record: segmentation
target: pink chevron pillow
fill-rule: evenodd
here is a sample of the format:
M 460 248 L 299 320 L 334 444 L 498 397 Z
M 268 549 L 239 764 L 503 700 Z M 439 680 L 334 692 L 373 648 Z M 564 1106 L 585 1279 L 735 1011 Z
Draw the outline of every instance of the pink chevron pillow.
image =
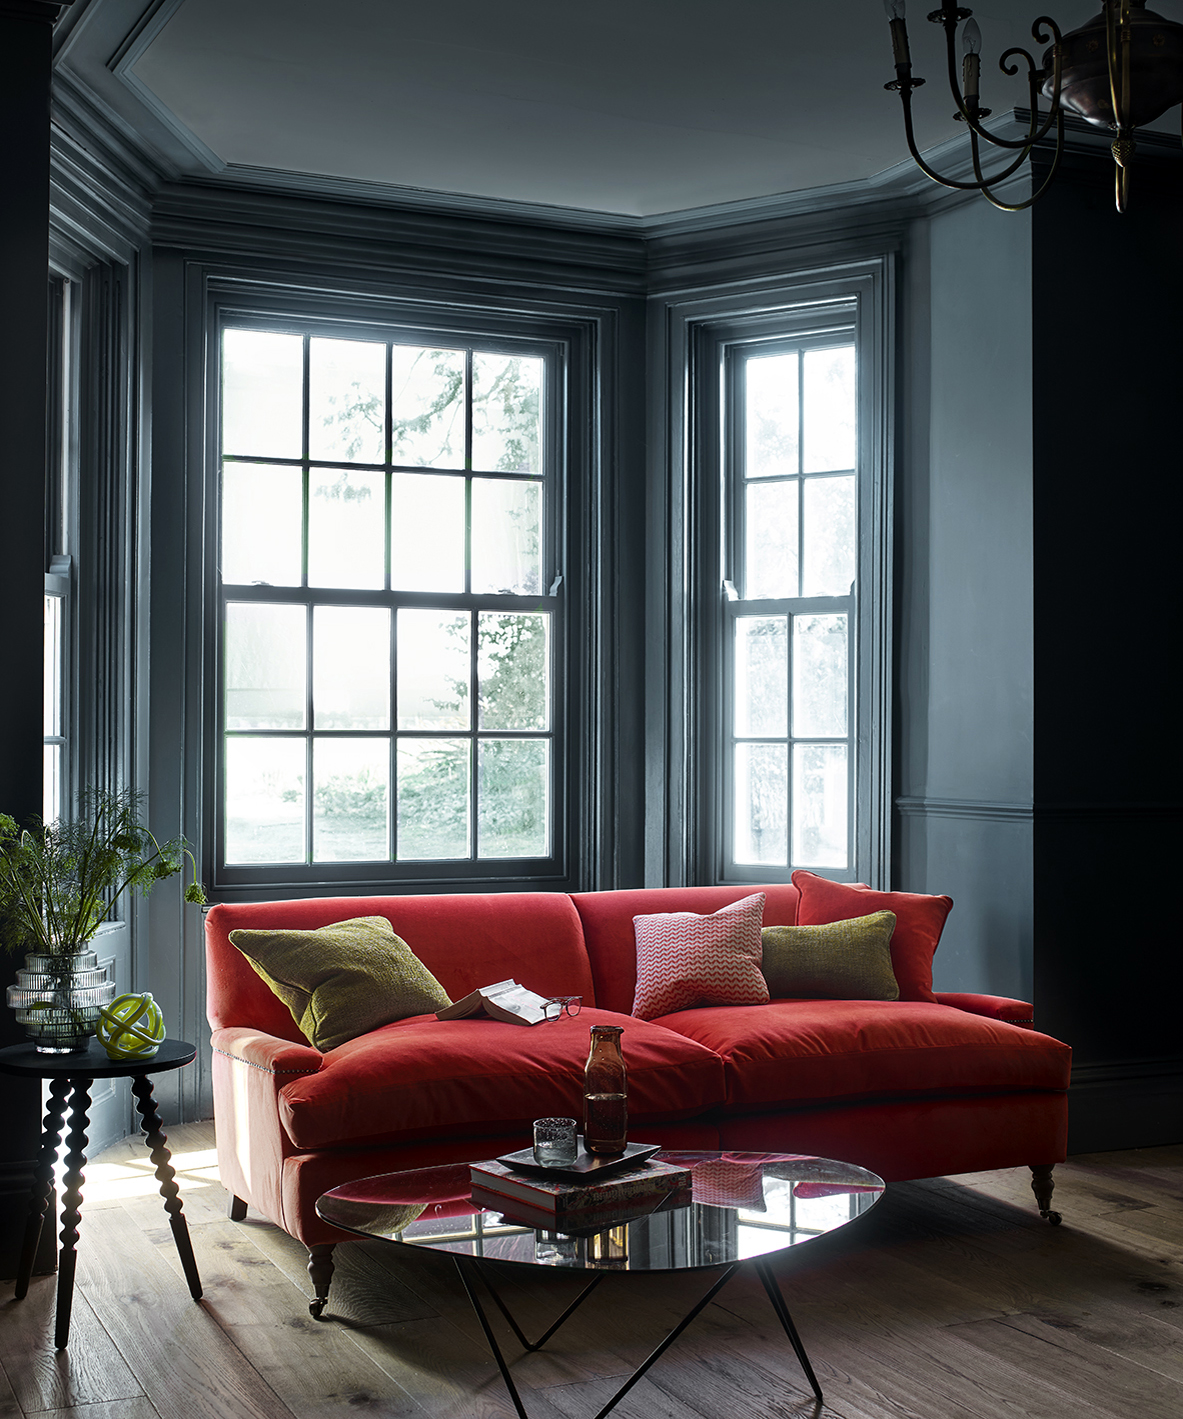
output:
M 637 951 L 637 983 L 631 1014 L 647 1021 L 681 1010 L 702 1006 L 763 1004 L 770 998 L 761 970 L 762 950 L 761 933 L 765 895 L 759 892 L 706 916 L 683 912 L 634 916 Z

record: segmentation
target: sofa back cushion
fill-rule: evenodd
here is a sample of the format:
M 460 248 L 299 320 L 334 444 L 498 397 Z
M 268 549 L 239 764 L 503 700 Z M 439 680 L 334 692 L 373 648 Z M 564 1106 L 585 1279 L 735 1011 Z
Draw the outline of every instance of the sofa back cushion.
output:
M 246 1024 L 284 1039 L 305 1042 L 287 1009 L 228 940 L 230 930 L 314 929 L 356 917 L 383 916 L 454 1000 L 476 988 L 510 977 L 544 995 L 582 995 L 587 1006 L 594 1005 L 594 989 L 579 918 L 569 896 L 556 893 L 502 893 L 372 897 L 337 897 L 214 906 L 207 915 L 207 1014 L 212 1028 Z
M 817 925 L 846 920 L 882 911 L 892 912 L 897 917 L 890 947 L 893 972 L 898 983 L 900 1000 L 937 1003 L 932 988 L 933 958 L 953 902 L 949 896 L 871 890 L 863 884 L 846 884 L 834 882 L 804 870 L 793 872 L 793 880 L 801 894 L 798 925 Z
M 747 885 L 720 887 L 670 888 L 581 893 L 571 897 L 578 911 L 595 984 L 596 1004 L 601 1008 L 627 1013 L 632 1009 L 637 979 L 637 952 L 633 917 L 644 914 L 686 912 L 707 915 L 760 891 L 766 895 L 763 925 L 796 925 L 799 895 L 796 888 L 785 883 L 767 886 Z

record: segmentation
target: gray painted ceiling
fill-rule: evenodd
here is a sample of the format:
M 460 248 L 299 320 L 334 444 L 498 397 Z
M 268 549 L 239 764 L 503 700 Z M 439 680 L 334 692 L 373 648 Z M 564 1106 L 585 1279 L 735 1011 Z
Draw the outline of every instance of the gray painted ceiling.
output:
M 348 178 L 403 187 L 641 217 L 868 179 L 906 159 L 897 97 L 882 90 L 894 73 L 883 0 L 600 0 L 594 7 L 553 0 L 465 0 L 413 5 L 404 0 L 180 0 L 167 0 L 128 67 L 138 81 L 224 164 Z M 915 69 L 930 81 L 916 96 L 919 138 L 925 147 L 957 135 L 943 72 L 943 34 L 923 20 L 932 3 L 914 1 L 909 18 Z M 1040 0 L 988 0 L 974 9 L 985 35 L 984 100 L 998 112 L 1026 102 L 1026 85 L 991 73 L 994 57 L 1009 45 L 1027 43 Z M 1095 0 L 1048 0 L 1063 29 L 1075 28 L 1095 10 Z M 1175 19 L 1176 0 L 1161 5 Z

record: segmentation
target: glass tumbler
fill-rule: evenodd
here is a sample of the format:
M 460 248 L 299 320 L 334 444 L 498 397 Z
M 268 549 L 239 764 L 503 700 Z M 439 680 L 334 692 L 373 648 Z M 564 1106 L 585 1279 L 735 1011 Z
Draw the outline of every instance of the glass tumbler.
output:
M 535 1162 L 541 1166 L 570 1166 L 576 1161 L 577 1153 L 576 1121 L 572 1118 L 559 1117 L 536 1119 L 533 1125 L 533 1151 Z

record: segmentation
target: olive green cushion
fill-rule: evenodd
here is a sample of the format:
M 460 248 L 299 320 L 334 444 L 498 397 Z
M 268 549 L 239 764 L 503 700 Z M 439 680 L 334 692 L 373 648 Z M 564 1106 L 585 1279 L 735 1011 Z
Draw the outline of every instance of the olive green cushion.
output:
M 897 918 L 891 911 L 880 911 L 869 915 L 822 925 L 764 927 L 762 931 L 762 969 L 771 998 L 897 1000 L 900 992 L 892 967 L 890 944 Z
M 452 1002 L 442 986 L 383 917 L 362 917 L 315 929 L 233 930 L 228 937 L 272 990 L 286 1004 L 303 1035 L 317 1048 L 326 1051 L 388 1023 L 416 1015 L 432 1013 Z

